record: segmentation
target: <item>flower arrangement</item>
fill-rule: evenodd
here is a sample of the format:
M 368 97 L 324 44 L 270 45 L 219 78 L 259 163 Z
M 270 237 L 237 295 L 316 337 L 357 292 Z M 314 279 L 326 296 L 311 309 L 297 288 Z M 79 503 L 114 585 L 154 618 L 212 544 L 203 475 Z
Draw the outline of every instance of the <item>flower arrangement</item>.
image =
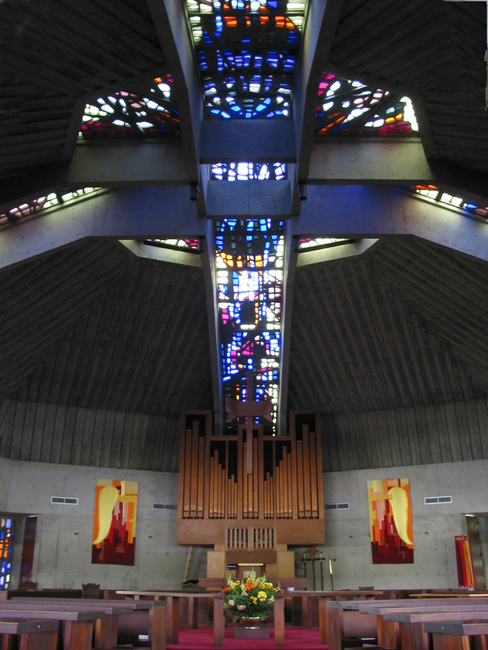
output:
M 274 606 L 274 594 L 280 590 L 279 583 L 276 588 L 272 583 L 267 581 L 266 576 L 257 577 L 253 570 L 246 581 L 233 581 L 230 575 L 227 581 L 227 585 L 224 589 L 225 597 L 224 610 L 231 612 L 233 616 L 238 616 L 242 618 L 258 617 L 264 620 L 269 612 Z

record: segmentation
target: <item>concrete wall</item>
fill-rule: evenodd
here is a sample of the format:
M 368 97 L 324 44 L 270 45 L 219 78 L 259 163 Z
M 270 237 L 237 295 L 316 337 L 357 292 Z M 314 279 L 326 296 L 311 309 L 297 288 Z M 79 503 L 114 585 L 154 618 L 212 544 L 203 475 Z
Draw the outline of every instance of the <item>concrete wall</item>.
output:
M 152 510 L 152 503 L 177 504 L 178 486 L 178 475 L 174 473 L 152 472 L 13 461 L 0 458 L 0 512 L 38 515 L 34 561 L 32 579 L 38 582 L 38 588 L 79 588 L 83 582 L 100 583 L 102 588 L 169 589 L 181 588 L 188 550 L 176 545 L 176 510 Z M 116 479 L 138 481 L 139 489 L 135 566 L 91 565 L 91 548 L 96 479 Z M 78 497 L 79 506 L 51 505 L 51 496 Z M 21 549 L 17 544 L 14 548 L 14 564 L 13 587 L 17 587 Z M 18 517 L 19 526 L 18 537 L 22 535 L 23 517 Z
M 152 502 L 177 504 L 178 474 L 13 461 L 0 458 L 0 512 L 38 515 L 33 577 L 40 587 L 79 587 L 83 581 L 100 583 L 103 588 L 172 589 L 181 587 L 188 549 L 176 545 L 176 510 L 152 510 Z M 339 589 L 373 585 L 377 588 L 414 587 L 458 587 L 454 543 L 454 535 L 466 534 L 465 513 L 488 513 L 488 461 L 467 462 L 331 473 L 324 474 L 325 503 L 350 502 L 350 510 L 326 512 L 326 545 L 319 548 L 325 557 L 333 557 L 334 587 Z M 91 548 L 95 486 L 97 478 L 139 481 L 136 562 L 134 567 L 91 564 Z M 366 481 L 384 478 L 409 478 L 413 513 L 414 565 L 372 565 Z M 424 496 L 452 495 L 453 503 L 449 505 L 424 506 Z M 79 506 L 51 505 L 50 496 L 75 496 L 79 498 Z M 324 562 L 325 588 L 330 588 L 327 566 Z M 300 562 L 304 549 L 296 549 L 296 560 Z M 21 561 L 16 548 L 16 562 Z
M 449 588 L 458 587 L 454 540 L 455 535 L 466 534 L 465 513 L 475 513 L 488 512 L 488 460 L 430 465 L 331 473 L 324 474 L 325 503 L 350 502 L 350 511 L 326 511 L 326 545 L 320 548 L 324 556 L 335 558 L 333 564 L 334 588 L 356 588 L 360 586 L 373 586 L 377 588 Z M 408 478 L 410 482 L 413 518 L 414 565 L 372 565 L 368 515 L 367 480 L 385 478 Z M 424 497 L 452 495 L 453 504 L 424 506 Z M 325 588 L 330 588 L 328 567 L 324 565 Z M 297 554 L 297 561 L 302 558 L 302 549 Z

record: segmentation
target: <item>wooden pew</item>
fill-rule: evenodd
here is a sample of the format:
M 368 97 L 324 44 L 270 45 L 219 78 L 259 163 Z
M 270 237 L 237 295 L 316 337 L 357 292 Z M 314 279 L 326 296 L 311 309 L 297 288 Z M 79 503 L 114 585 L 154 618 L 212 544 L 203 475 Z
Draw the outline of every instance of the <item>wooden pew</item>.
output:
M 326 628 L 326 624 L 325 617 L 327 616 L 326 601 L 335 600 L 351 600 L 355 599 L 362 600 L 379 598 L 383 596 L 383 591 L 367 590 L 359 590 L 321 591 L 317 590 L 315 591 L 300 591 L 286 592 L 284 595 L 286 599 L 291 599 L 293 602 L 298 601 L 301 605 L 301 624 L 303 628 L 310 629 L 313 627 L 313 616 L 315 609 L 319 614 L 319 628 L 325 632 Z M 293 625 L 296 626 L 296 619 L 294 615 L 293 620 Z M 324 619 L 321 625 L 320 621 L 321 617 Z M 327 643 L 324 639 L 323 643 Z
M 377 637 L 379 646 L 386 648 L 397 648 L 399 644 L 399 622 L 383 620 L 383 613 L 403 610 L 405 612 L 415 610 L 420 611 L 442 607 L 446 607 L 450 603 L 454 606 L 462 603 L 470 607 L 478 605 L 485 606 L 487 601 L 483 598 L 458 601 L 451 599 L 438 598 L 419 601 L 414 601 L 410 604 L 407 600 L 361 601 L 349 601 L 327 602 L 327 641 L 329 645 L 329 650 L 338 650 L 344 646 L 345 639 L 351 636 L 356 637 Z M 369 617 L 357 616 L 362 612 L 369 612 L 375 616 Z M 381 614 L 378 613 L 381 608 Z
M 12 637 L 18 636 L 17 650 L 56 650 L 59 625 L 57 621 L 53 621 L 34 619 L 26 620 L 0 620 L 0 637 L 2 650 L 9 650 L 12 646 Z
M 433 650 L 486 650 L 487 646 L 486 635 L 488 635 L 488 617 L 483 620 L 479 620 L 467 623 L 466 622 L 454 621 L 446 623 L 439 622 L 435 623 L 425 623 L 425 631 L 432 634 L 433 646 Z M 471 638 L 474 643 L 469 643 Z
M 58 627 L 61 626 L 62 632 L 61 638 L 63 650 L 91 650 L 94 625 L 94 621 L 105 616 L 103 612 L 58 610 L 54 609 L 43 611 L 36 608 L 26 609 L 19 609 L 9 610 L 3 607 L 0 611 L 0 621 L 8 621 L 14 619 L 33 619 L 53 621 L 56 622 Z
M 400 610 L 394 613 L 388 613 L 384 614 L 383 619 L 391 621 L 398 622 L 400 627 L 400 644 L 401 648 L 408 648 L 412 650 L 428 650 L 432 647 L 431 636 L 425 629 L 425 624 L 432 622 L 451 622 L 454 616 L 457 621 L 467 622 L 481 617 L 488 616 L 488 607 L 475 606 L 469 607 L 448 607 L 449 611 L 432 611 L 416 613 L 400 613 Z
M 118 622 L 118 617 L 123 614 L 127 614 L 133 611 L 131 607 L 122 603 L 113 606 L 103 601 L 97 601 L 88 603 L 84 600 L 74 602 L 72 599 L 69 603 L 60 599 L 52 601 L 47 601 L 44 597 L 38 600 L 34 599 L 30 599 L 27 603 L 21 598 L 8 601 L 6 604 L 0 602 L 0 612 L 2 607 L 10 609 L 44 609 L 53 607 L 57 610 L 73 610 L 74 607 L 78 611 L 104 611 L 105 617 L 95 620 L 94 637 L 94 648 L 101 650 L 106 650 L 117 646 Z
M 147 591 L 121 590 L 116 592 L 118 595 L 122 595 L 127 598 L 132 598 L 138 602 L 145 599 L 151 599 L 155 601 L 165 601 L 167 608 L 167 622 L 166 626 L 167 632 L 167 642 L 171 644 L 178 644 L 180 621 L 179 616 L 181 599 L 187 601 L 188 621 L 188 626 L 195 629 L 198 625 L 198 600 L 205 599 L 214 599 L 217 595 L 217 593 L 181 591 L 183 592 L 165 591 Z
M 447 599 L 444 603 L 431 605 L 414 603 L 410 606 L 400 607 L 378 607 L 366 605 L 359 607 L 360 613 L 370 615 L 375 618 L 377 625 L 377 632 L 378 644 L 384 648 L 396 648 L 401 647 L 410 649 L 412 643 L 420 644 L 416 647 L 423 648 L 423 643 L 425 639 L 421 622 L 414 622 L 408 623 L 404 620 L 399 620 L 401 617 L 419 615 L 431 616 L 430 620 L 434 620 L 434 617 L 439 616 L 442 621 L 444 612 L 451 616 L 465 613 L 475 616 L 477 611 L 482 614 L 488 612 L 487 604 L 481 604 L 477 605 L 468 603 L 464 600 L 454 601 Z M 429 646 L 427 638 L 427 650 Z
M 66 601 L 57 598 L 49 599 L 44 598 L 36 603 L 36 607 L 41 607 L 48 603 L 56 607 L 78 607 L 92 610 L 97 608 L 104 612 L 108 608 L 128 608 L 130 612 L 117 615 L 117 620 L 112 619 L 111 626 L 107 633 L 111 639 L 124 635 L 123 639 L 118 638 L 118 641 L 133 642 L 138 642 L 139 635 L 146 633 L 149 637 L 151 650 L 166 650 L 166 603 L 155 601 L 113 600 L 88 601 L 84 599 L 70 599 Z M 100 630 L 100 638 L 99 643 L 103 642 L 106 630 Z M 21 603 L 23 599 L 15 599 L 7 602 Z M 29 604 L 36 601 L 29 599 Z M 116 624 L 118 630 L 113 630 Z

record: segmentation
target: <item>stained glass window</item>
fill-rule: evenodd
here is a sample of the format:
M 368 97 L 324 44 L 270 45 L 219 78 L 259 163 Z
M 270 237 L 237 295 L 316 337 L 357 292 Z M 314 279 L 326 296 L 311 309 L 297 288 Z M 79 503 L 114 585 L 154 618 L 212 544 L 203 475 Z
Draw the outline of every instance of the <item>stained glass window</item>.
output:
M 285 180 L 287 176 L 286 164 L 278 162 L 274 163 L 233 162 L 229 163 L 213 163 L 211 166 L 211 180 L 223 180 L 227 181 L 246 180 Z
M 200 253 L 200 240 L 197 238 L 175 238 L 173 239 L 149 239 L 144 241 L 144 244 L 159 247 L 196 253 Z
M 319 86 L 315 131 L 319 135 L 331 134 L 350 135 L 407 135 L 418 131 L 418 127 L 410 98 L 380 88 L 374 89 L 357 80 L 343 79 L 332 73 L 324 73 Z
M 9 518 L 0 518 L 0 590 L 6 590 L 9 588 L 10 584 L 12 557 L 13 543 L 13 521 Z
M 269 397 L 272 403 L 271 426 L 275 431 L 278 416 L 279 382 L 281 359 L 281 315 L 284 247 L 283 223 L 269 219 L 240 220 L 228 219 L 215 222 L 216 244 L 216 278 L 223 386 L 223 397 L 242 402 L 250 401 L 259 402 Z M 249 371 L 252 375 L 253 395 L 249 395 L 246 375 Z M 256 423 L 267 424 L 256 418 Z M 230 421 L 227 429 L 233 429 Z
M 85 199 L 88 196 L 101 191 L 100 188 L 95 188 L 87 187 L 80 189 L 66 189 L 62 190 L 58 193 L 52 193 L 48 195 L 39 197 L 36 199 L 12 208 L 7 212 L 0 215 L 0 227 L 9 224 L 14 223 L 21 219 L 27 218 L 35 215 L 44 210 L 51 208 L 61 207 L 67 203 L 70 203 Z
M 478 217 L 488 218 L 488 206 L 479 205 L 468 199 L 461 197 L 452 195 L 439 189 L 439 188 L 433 185 L 416 185 L 405 188 L 405 189 L 421 197 L 431 199 L 444 205 L 454 207 L 468 212 Z
M 305 7 L 305 0 L 294 2 L 283 0 L 187 0 L 189 20 L 204 90 L 207 117 L 224 119 L 289 118 L 291 114 L 291 95 Z
M 180 135 L 180 123 L 178 111 L 172 95 L 172 80 L 170 74 L 155 79 L 131 91 L 121 90 L 97 99 L 96 103 L 87 104 L 83 114 L 80 136 L 84 138 L 107 138 L 168 135 L 175 136 Z

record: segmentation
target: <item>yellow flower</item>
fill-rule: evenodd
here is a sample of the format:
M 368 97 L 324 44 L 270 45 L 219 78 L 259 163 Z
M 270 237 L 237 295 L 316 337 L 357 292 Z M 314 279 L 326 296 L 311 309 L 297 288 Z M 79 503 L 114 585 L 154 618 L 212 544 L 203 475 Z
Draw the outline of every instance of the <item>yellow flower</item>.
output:
M 259 591 L 257 597 L 262 601 L 266 600 L 267 598 L 267 594 L 263 591 Z

